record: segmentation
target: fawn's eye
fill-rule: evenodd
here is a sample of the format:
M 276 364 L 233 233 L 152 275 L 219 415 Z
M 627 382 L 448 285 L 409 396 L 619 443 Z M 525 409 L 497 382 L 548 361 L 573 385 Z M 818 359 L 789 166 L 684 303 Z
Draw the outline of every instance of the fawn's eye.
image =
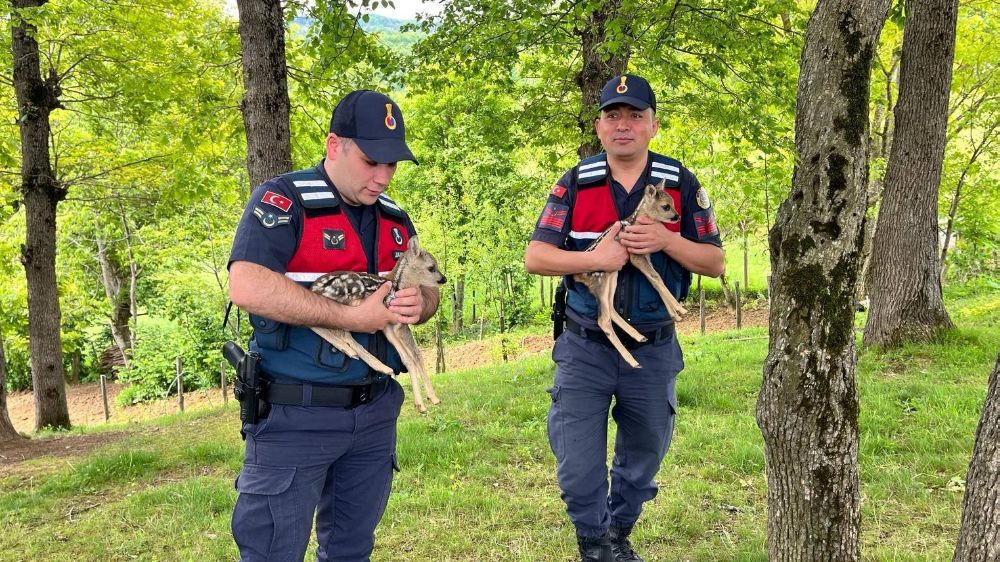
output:
M 436 266 L 431 265 L 428 269 L 429 272 L 433 272 L 432 273 L 436 271 Z

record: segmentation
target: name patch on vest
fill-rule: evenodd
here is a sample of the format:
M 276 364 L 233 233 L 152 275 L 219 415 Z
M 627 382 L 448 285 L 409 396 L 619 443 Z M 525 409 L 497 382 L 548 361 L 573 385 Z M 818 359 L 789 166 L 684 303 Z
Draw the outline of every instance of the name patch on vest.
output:
M 323 247 L 327 250 L 341 250 L 345 249 L 346 240 L 344 231 L 339 229 L 323 229 Z

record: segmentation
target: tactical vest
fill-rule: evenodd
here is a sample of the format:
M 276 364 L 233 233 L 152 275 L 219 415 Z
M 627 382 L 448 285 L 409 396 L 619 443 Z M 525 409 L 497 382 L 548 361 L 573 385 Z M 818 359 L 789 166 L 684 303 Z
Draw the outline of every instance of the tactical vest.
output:
M 566 244 L 566 250 L 583 251 L 614 222 L 628 217 L 618 215 L 608 171 L 606 154 L 602 154 L 582 160 L 573 170 L 576 192 L 572 210 L 571 229 Z M 619 273 L 614 305 L 621 315 L 633 324 L 660 324 L 670 321 L 670 316 L 656 291 L 645 277 L 629 263 Z M 676 210 L 683 218 L 682 197 L 680 189 L 680 162 L 654 153 L 650 153 L 648 180 L 655 184 L 664 179 L 667 191 L 673 198 Z M 653 267 L 660 275 L 667 287 L 678 300 L 683 300 L 687 295 L 692 275 L 664 252 L 656 252 L 650 255 Z M 566 276 L 567 305 L 588 318 L 597 318 L 597 303 L 595 298 L 583 284 L 575 282 L 571 276 Z M 680 232 L 680 222 L 663 224 L 671 231 Z
M 286 277 L 307 288 L 319 277 L 331 271 L 352 271 L 374 273 L 390 272 L 406 248 L 409 238 L 405 212 L 383 193 L 376 202 L 376 263 L 369 263 L 359 234 L 340 205 L 339 195 L 315 169 L 306 169 L 281 176 L 301 207 L 302 226 L 297 248 L 287 266 Z M 255 332 L 249 348 L 260 352 L 262 359 L 261 369 L 271 377 L 297 379 L 326 384 L 364 384 L 369 378 L 369 368 L 363 361 L 349 358 L 306 327 L 285 324 L 256 315 L 249 315 Z M 353 338 L 396 372 L 404 370 L 399 355 L 382 334 L 352 333 Z

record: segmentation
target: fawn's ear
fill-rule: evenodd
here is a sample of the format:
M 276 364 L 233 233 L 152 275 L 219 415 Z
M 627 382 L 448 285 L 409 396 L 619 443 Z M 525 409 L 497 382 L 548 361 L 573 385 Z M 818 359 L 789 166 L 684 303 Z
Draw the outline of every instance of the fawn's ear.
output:
M 665 190 L 666 186 L 665 183 L 666 179 L 665 177 L 661 179 L 661 180 L 656 186 L 657 190 L 661 191 Z
M 645 188 L 645 194 L 643 195 L 650 197 L 655 196 L 656 193 L 658 189 L 662 189 L 651 184 L 647 184 Z
M 408 242 L 407 249 L 411 251 L 418 251 L 420 247 L 416 236 L 409 238 Z

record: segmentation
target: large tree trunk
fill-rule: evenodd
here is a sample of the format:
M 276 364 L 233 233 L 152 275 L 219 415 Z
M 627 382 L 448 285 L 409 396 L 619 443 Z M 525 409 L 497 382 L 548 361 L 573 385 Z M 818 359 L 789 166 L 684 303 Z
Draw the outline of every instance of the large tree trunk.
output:
M 582 66 L 575 79 L 580 89 L 583 103 L 578 120 L 578 125 L 585 140 L 578 149 L 579 158 L 591 157 L 603 150 L 596 136 L 593 123 L 599 103 L 601 90 L 606 82 L 616 76 L 624 73 L 631 53 L 627 37 L 623 39 L 619 52 L 609 57 L 599 52 L 598 48 L 606 41 L 606 27 L 607 22 L 618 17 L 622 7 L 622 0 L 606 0 L 592 12 L 585 27 L 575 29 L 581 41 Z
M 34 38 L 36 28 L 20 17 L 17 10 L 43 5 L 47 0 L 15 0 L 13 18 L 15 25 L 12 30 L 13 80 L 18 104 L 22 162 L 22 187 L 26 216 L 26 242 L 22 249 L 21 261 L 25 268 L 28 293 L 30 350 L 35 401 L 35 428 L 40 429 L 46 426 L 68 428 L 70 424 L 65 392 L 65 377 L 61 352 L 60 309 L 55 270 L 56 248 L 56 206 L 66 195 L 66 189 L 55 179 L 49 158 L 49 113 L 60 106 L 59 76 L 51 68 L 46 79 L 42 78 L 38 43 Z
M 963 505 L 962 524 L 953 562 L 983 562 L 1000 560 L 1000 356 L 999 356 L 989 380 L 987 395 L 983 409 L 967 477 L 967 487 Z
M 764 379 L 757 406 L 757 420 L 764 436 L 768 495 L 769 560 L 775 561 L 807 560 L 847 562 L 859 560 L 858 399 L 855 378 L 856 353 L 853 335 L 853 303 L 867 194 L 868 162 L 868 105 L 872 56 L 890 1 L 820 0 L 808 23 L 800 64 L 795 131 L 797 162 L 790 195 L 780 206 L 769 240 L 773 279 L 769 351 L 764 368 Z
M 877 132 L 873 134 L 874 141 L 870 158 L 873 160 L 886 158 L 892 141 L 892 128 L 894 108 L 893 86 L 898 80 L 899 53 L 894 53 L 888 68 L 882 67 L 882 71 L 886 84 L 885 101 L 876 104 L 875 116 L 873 124 Z M 862 264 L 857 290 L 857 300 L 864 300 L 868 295 L 868 281 L 872 247 L 877 224 L 877 220 L 871 219 L 866 221 L 863 231 L 863 241 L 861 257 Z M 884 171 L 870 176 L 868 188 L 868 199 L 866 217 L 874 214 L 873 209 L 880 204 L 884 187 Z
M 292 169 L 289 116 L 290 105 L 287 87 L 284 33 L 284 19 L 280 0 L 237 0 L 242 55 L 245 96 L 242 106 L 242 110 L 247 140 L 247 168 L 251 187 Z
M 886 173 L 885 189 L 872 251 L 870 294 L 871 307 L 864 335 L 864 345 L 893 346 L 908 341 L 927 341 L 941 329 L 953 326 L 944 307 L 941 291 L 938 245 L 938 194 L 946 140 L 948 108 L 954 53 L 957 16 L 957 0 L 912 0 L 906 3 L 911 13 L 905 27 L 901 59 L 899 100 L 895 112 L 895 131 Z
M 3 339 L 2 334 L 0 334 L 0 443 L 17 439 L 21 439 L 21 435 L 15 429 L 9 417 L 7 409 L 6 374 L 7 376 Z

